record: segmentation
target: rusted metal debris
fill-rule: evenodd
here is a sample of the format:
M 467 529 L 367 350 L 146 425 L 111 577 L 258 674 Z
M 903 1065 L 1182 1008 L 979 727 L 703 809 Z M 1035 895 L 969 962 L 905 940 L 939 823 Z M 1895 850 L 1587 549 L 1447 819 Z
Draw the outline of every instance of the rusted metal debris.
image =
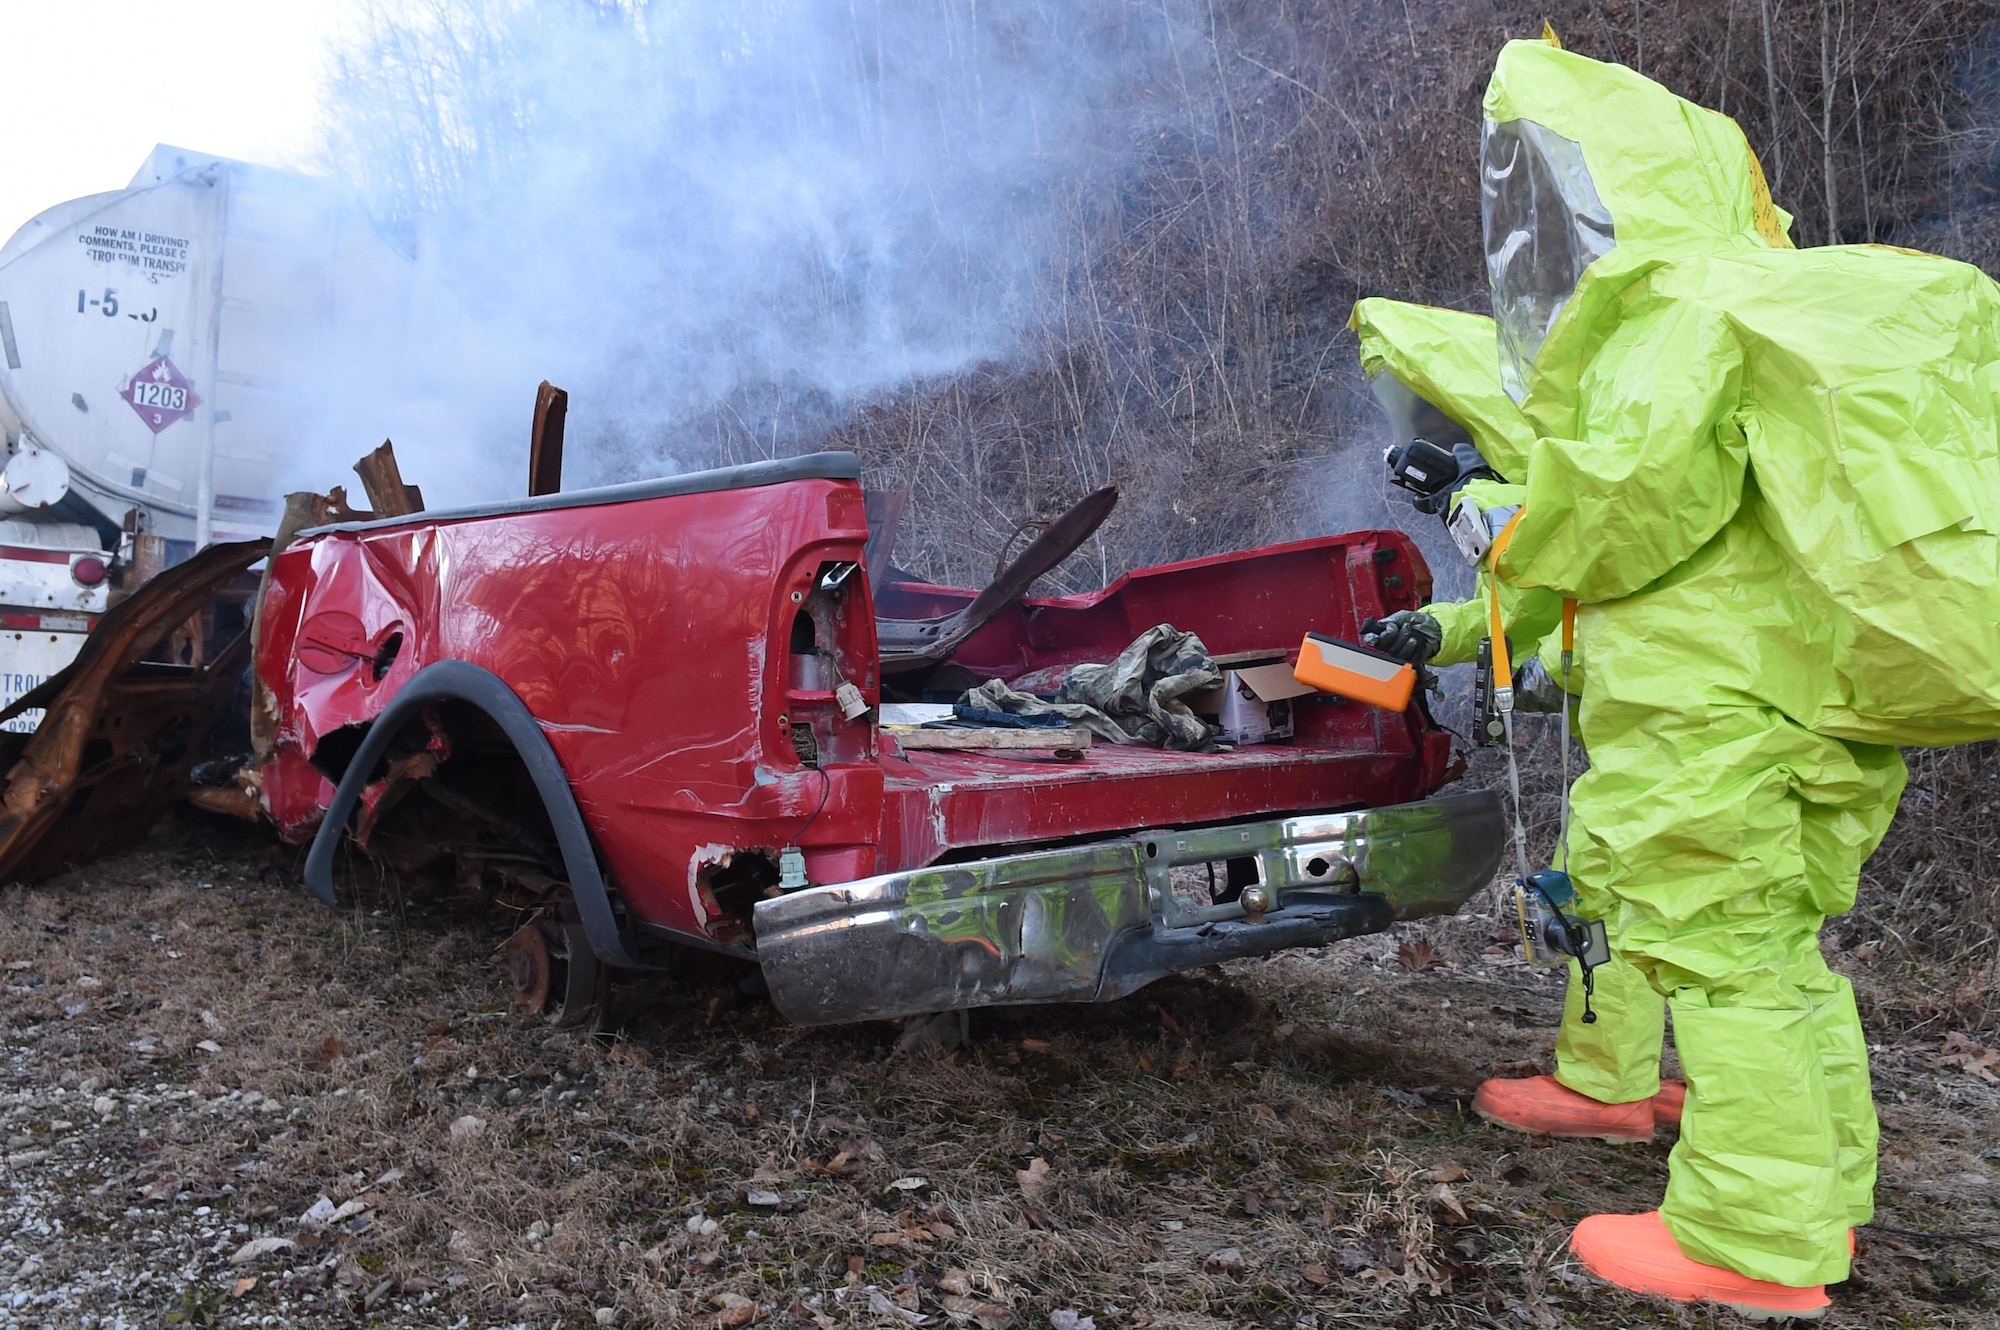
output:
M 538 388 L 532 423 L 528 495 L 534 497 L 560 493 L 567 406 L 567 393 L 544 379 Z
M 187 802 L 205 811 L 260 825 L 268 821 L 264 811 L 260 771 L 253 764 L 243 762 L 237 757 L 196 764 L 189 775 L 193 783 L 186 795 Z
M 111 597 L 111 603 L 118 603 L 159 575 L 167 565 L 167 542 L 163 536 L 141 533 L 131 537 L 131 555 L 115 573 L 116 585 Z
M 0 733 L 0 881 L 32 881 L 139 843 L 164 809 L 188 795 L 190 768 L 207 756 L 204 741 L 233 697 L 250 653 L 250 633 L 244 630 L 201 663 L 163 663 L 146 658 L 214 602 L 219 591 L 269 552 L 269 539 L 211 546 L 140 587 L 105 614 L 73 663 L 0 713 L 1 722 L 39 707 L 47 713 L 33 734 Z
M 422 512 L 425 506 L 420 489 L 403 482 L 391 441 L 385 440 L 383 444 L 357 462 L 353 469 L 360 478 L 376 517 L 400 517 Z
M 1101 526 L 1115 506 L 1119 491 L 1114 483 L 1090 494 L 1052 522 L 965 608 L 949 616 L 920 620 L 877 619 L 877 629 L 882 673 L 905 673 L 933 666 L 949 658 L 957 647 L 981 627 L 1025 596 L 1036 580 L 1059 565 Z

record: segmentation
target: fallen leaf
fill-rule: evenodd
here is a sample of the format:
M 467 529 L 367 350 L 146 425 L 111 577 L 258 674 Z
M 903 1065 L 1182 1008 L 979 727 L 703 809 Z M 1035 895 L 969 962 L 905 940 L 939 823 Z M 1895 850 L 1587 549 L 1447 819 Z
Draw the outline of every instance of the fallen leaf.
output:
M 940 1241 L 950 1241 L 956 1239 L 957 1233 L 955 1229 L 947 1223 L 940 1221 L 929 1221 L 924 1226 L 932 1237 Z
M 249 1240 L 240 1246 L 230 1258 L 230 1263 L 237 1265 L 247 1264 L 269 1255 L 290 1251 L 296 1248 L 297 1244 L 293 1240 L 280 1237 L 263 1237 Z
M 1040 1054 L 1048 1052 L 1051 1046 L 1048 1041 L 1031 1037 L 1024 1037 L 1019 1041 L 1022 1051 L 1033 1054 Z
M 1989 1049 L 1961 1032 L 1950 1032 L 1942 1042 L 1940 1065 L 1958 1068 L 1991 1084 L 2000 1084 L 2000 1076 L 1995 1075 L 1996 1068 L 2000 1068 L 2000 1053 Z
M 653 1056 L 650 1051 L 638 1045 L 629 1043 L 619 1043 L 611 1049 L 607 1056 L 608 1060 L 616 1064 L 637 1068 L 642 1068 L 652 1064 Z
M 392 1168 L 376 1179 L 374 1186 L 379 1188 L 389 1186 L 398 1182 L 407 1174 L 403 1168 Z
M 1436 963 L 1436 954 L 1434 946 L 1427 940 L 1419 940 L 1413 943 L 1399 943 L 1397 950 L 1397 959 L 1407 969 L 1420 972 L 1432 969 Z
M 869 1234 L 868 1243 L 871 1247 L 893 1248 L 902 1247 L 905 1243 L 905 1235 L 899 1232 L 891 1231 L 880 1231 Z
M 1318 1263 L 1313 1263 L 1304 1267 L 1300 1273 L 1303 1280 L 1310 1285 L 1316 1288 L 1323 1287 L 1332 1281 L 1324 1266 Z
M 1469 1176 L 1466 1170 L 1454 1162 L 1425 1171 L 1423 1176 L 1426 1180 L 1442 1183 L 1458 1182 Z
M 794 1322 L 814 1325 L 820 1330 L 835 1330 L 837 1323 L 823 1311 L 808 1305 L 802 1301 L 794 1300 L 787 1309 L 787 1316 Z
M 230 1298 L 240 1298 L 254 1289 L 258 1282 L 258 1277 L 253 1275 L 237 1279 L 231 1287 Z
M 1442 1212 L 1447 1223 L 1455 1225 L 1467 1222 L 1468 1215 L 1448 1184 L 1441 1182 L 1435 1185 L 1429 1194 L 1429 1199 L 1434 1206 Z
M 330 1036 L 302 1055 L 302 1062 L 309 1071 L 324 1071 L 345 1052 L 344 1042 L 337 1037 Z
M 297 1225 L 309 1228 L 320 1228 L 330 1222 L 336 1211 L 334 1203 L 326 1195 L 320 1195 L 312 1205 L 297 1218 Z
M 212 1039 L 204 1039 L 195 1044 L 196 1049 L 209 1053 L 221 1053 L 222 1047 Z
M 888 1317 L 913 1325 L 925 1325 L 930 1323 L 934 1318 L 901 1307 L 879 1289 L 871 1286 L 868 1290 L 869 1313 L 879 1317 Z
M 906 1310 L 917 1310 L 920 1306 L 920 1295 L 914 1284 L 899 1284 L 892 1289 L 890 1295 L 896 1305 Z
M 969 1296 L 972 1291 L 969 1279 L 965 1271 L 951 1266 L 938 1281 L 938 1287 L 943 1293 L 962 1297 Z
M 1012 1322 L 1013 1314 L 1008 1308 L 969 1296 L 947 1294 L 941 1301 L 945 1311 L 955 1319 L 969 1319 L 988 1330 L 1001 1330 Z
M 1081 1314 L 1072 1309 L 1063 1308 L 1052 1311 L 1050 1315 L 1051 1330 L 1096 1330 L 1094 1319 L 1090 1316 Z
M 754 1207 L 773 1208 L 780 1206 L 784 1199 L 776 1192 L 759 1188 L 751 1188 L 746 1191 L 745 1198 L 747 1204 Z
M 448 1129 L 450 1140 L 454 1143 L 461 1143 L 477 1139 L 486 1130 L 487 1122 L 476 1115 L 466 1114 L 452 1121 Z
M 715 1295 L 710 1301 L 720 1309 L 713 1323 L 722 1330 L 731 1330 L 751 1324 L 758 1317 L 759 1309 L 754 1301 L 739 1294 L 724 1292 Z
M 912 1192 L 922 1189 L 930 1185 L 926 1178 L 919 1176 L 906 1176 L 890 1182 L 885 1190 Z
M 1205 1259 L 1203 1267 L 1205 1273 L 1227 1275 L 1233 1278 L 1240 1278 L 1245 1272 L 1245 1261 L 1240 1249 L 1232 1246 L 1214 1251 Z
M 1041 1200 L 1047 1187 L 1047 1180 L 1050 1169 L 1045 1159 L 1037 1156 L 1032 1158 L 1027 1169 L 1017 1170 L 1017 1181 L 1022 1195 L 1031 1202 Z

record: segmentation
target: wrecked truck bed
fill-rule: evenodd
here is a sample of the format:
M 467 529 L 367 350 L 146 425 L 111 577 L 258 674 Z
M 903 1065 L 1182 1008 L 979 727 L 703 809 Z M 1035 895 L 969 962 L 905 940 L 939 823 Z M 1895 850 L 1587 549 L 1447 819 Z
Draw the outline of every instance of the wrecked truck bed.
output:
M 883 702 L 947 699 L 989 677 L 1045 689 L 1072 664 L 1107 660 L 1159 622 L 1197 633 L 1216 657 L 1283 659 L 1309 628 L 1352 635 L 1361 619 L 1421 603 L 1430 589 L 1420 555 L 1398 532 L 1343 535 L 1137 571 L 1088 596 L 1025 598 L 1026 573 L 982 593 L 868 578 L 868 510 L 852 455 L 822 454 L 606 489 L 310 530 L 272 559 L 255 671 L 277 738 L 260 774 L 268 810 L 289 839 L 313 841 L 307 881 L 330 902 L 336 852 L 349 841 L 395 874 L 448 882 L 517 925 L 506 952 L 516 999 L 559 1022 L 589 1019 L 609 970 L 670 964 L 677 947 L 727 952 L 761 964 L 777 1006 L 796 1022 L 819 1023 L 1003 1003 L 1112 999 L 1174 970 L 1375 931 L 1396 919 L 1450 912 L 1491 878 L 1502 842 L 1498 803 L 1486 791 L 1433 799 L 1452 762 L 1449 739 L 1416 708 L 1401 716 L 1319 695 L 1289 699 L 1289 737 L 1196 754 L 1098 743 L 1081 750 L 923 749 L 880 721 Z

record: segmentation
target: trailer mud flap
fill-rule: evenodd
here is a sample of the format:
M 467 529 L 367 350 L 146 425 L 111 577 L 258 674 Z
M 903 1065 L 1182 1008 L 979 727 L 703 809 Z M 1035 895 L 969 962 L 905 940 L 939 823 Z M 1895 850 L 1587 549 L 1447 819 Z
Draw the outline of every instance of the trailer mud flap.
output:
M 173 665 L 142 660 L 155 646 L 204 608 L 227 582 L 267 555 L 268 539 L 211 546 L 157 576 L 105 614 L 73 663 L 0 713 L 0 722 L 35 708 L 46 708 L 43 720 L 32 734 L 0 733 L 0 881 L 33 881 L 140 843 L 164 809 L 188 795 L 190 768 L 206 756 L 203 744 L 219 714 L 235 694 L 250 654 L 249 632 L 241 633 L 203 665 Z

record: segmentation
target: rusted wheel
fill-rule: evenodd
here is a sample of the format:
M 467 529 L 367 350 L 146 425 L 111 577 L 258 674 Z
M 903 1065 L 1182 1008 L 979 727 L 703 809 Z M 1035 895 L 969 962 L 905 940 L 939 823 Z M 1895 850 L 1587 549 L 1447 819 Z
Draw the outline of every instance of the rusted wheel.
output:
M 509 985 L 515 1001 L 525 1014 L 539 1015 L 546 1004 L 551 989 L 552 959 L 538 919 L 522 927 L 504 943 Z
M 509 985 L 516 1003 L 526 1015 L 538 1017 L 561 1029 L 595 1024 L 602 1016 L 606 975 L 590 948 L 581 924 L 562 924 L 541 915 L 524 925 L 504 943 Z

